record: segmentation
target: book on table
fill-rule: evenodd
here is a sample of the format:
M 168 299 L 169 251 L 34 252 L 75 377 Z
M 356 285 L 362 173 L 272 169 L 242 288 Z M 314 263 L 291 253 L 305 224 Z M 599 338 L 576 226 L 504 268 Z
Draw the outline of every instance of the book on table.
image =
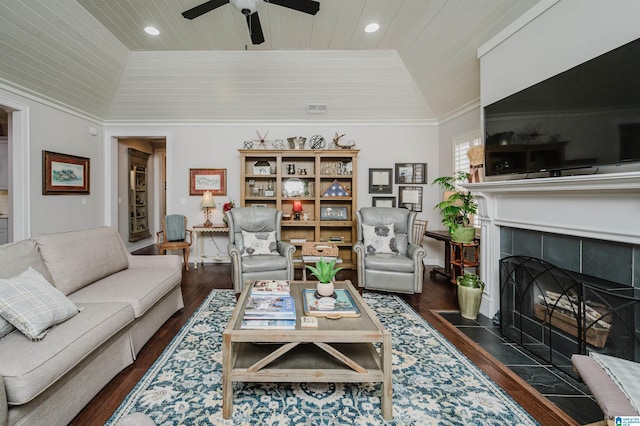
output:
M 296 320 L 296 312 L 293 296 L 250 296 L 247 301 L 244 312 L 244 319 L 265 319 Z
M 241 324 L 241 329 L 295 329 L 296 325 L 296 320 L 264 319 L 244 319 Z
M 256 280 L 253 285 L 251 291 L 251 296 L 288 296 L 290 293 L 290 285 L 289 281 L 285 280 Z
M 323 316 L 332 318 L 349 317 L 358 317 L 362 314 L 347 289 L 335 289 L 335 298 L 323 297 L 318 297 L 316 289 L 303 289 L 302 293 L 304 306 L 304 315 Z

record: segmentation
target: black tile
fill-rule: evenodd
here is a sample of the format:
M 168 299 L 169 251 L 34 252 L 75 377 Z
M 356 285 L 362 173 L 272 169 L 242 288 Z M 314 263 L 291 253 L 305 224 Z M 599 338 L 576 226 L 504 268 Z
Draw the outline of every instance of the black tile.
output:
M 574 396 L 548 395 L 546 397 L 580 424 L 584 425 L 593 423 L 604 420 L 604 415 L 597 403 L 592 398 L 585 396 Z
M 527 365 L 539 365 L 538 362 L 518 349 L 513 345 L 505 343 L 488 343 L 481 346 L 502 363 L 507 366 L 520 365 L 520 366 Z
M 484 347 L 485 344 L 503 343 L 505 341 L 500 337 L 483 327 L 473 327 L 459 326 L 458 328 L 459 330 L 481 346 Z
M 467 319 L 462 317 L 458 312 L 438 312 L 438 314 L 445 318 L 448 322 L 455 326 L 461 326 L 459 325 L 468 326 L 478 326 L 479 324 L 474 320 Z
M 510 369 L 541 393 L 545 395 L 583 395 L 580 391 L 545 367 L 541 366 L 511 366 Z

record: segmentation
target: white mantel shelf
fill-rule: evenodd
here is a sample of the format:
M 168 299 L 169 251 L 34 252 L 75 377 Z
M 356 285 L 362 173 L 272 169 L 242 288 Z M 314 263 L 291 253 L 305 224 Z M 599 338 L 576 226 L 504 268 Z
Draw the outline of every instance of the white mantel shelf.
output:
M 464 185 L 472 192 L 493 193 L 516 192 L 575 191 L 621 190 L 625 191 L 629 190 L 640 189 L 640 172 L 627 172 L 625 173 L 618 173 L 595 175 L 589 175 L 558 177 L 523 179 L 476 183 Z
M 487 283 L 480 312 L 491 318 L 499 308 L 499 261 L 501 254 L 500 228 L 506 227 L 631 244 L 640 245 L 640 172 L 630 172 L 593 175 L 569 176 L 484 182 L 464 185 L 477 198 L 481 230 L 481 277 Z

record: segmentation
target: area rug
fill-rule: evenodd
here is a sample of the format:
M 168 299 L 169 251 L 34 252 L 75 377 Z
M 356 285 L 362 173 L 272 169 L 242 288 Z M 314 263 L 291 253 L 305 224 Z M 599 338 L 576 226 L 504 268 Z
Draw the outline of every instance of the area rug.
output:
M 213 290 L 109 420 L 106 424 L 114 424 L 125 415 L 135 412 L 145 413 L 158 425 L 380 425 L 533 425 L 538 423 L 499 387 L 401 299 L 394 295 L 365 293 L 364 297 L 393 337 L 393 421 L 386 421 L 380 416 L 380 384 L 340 384 L 234 383 L 233 417 L 227 420 L 222 419 L 222 369 L 221 336 L 234 307 L 234 291 Z

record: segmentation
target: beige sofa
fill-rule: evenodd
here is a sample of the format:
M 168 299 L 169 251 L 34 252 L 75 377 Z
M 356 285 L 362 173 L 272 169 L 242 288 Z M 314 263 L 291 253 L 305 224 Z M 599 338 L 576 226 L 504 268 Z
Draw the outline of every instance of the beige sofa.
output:
M 168 318 L 183 307 L 181 287 L 182 265 L 179 256 L 130 256 L 118 233 L 108 226 L 94 229 L 38 236 L 31 239 L 0 246 L 0 278 L 13 277 L 31 266 L 79 307 L 80 312 L 66 321 L 51 328 L 41 341 L 32 341 L 16 330 L 0 339 L 0 425 L 66 425 L 118 373 L 133 362 L 140 349 Z

